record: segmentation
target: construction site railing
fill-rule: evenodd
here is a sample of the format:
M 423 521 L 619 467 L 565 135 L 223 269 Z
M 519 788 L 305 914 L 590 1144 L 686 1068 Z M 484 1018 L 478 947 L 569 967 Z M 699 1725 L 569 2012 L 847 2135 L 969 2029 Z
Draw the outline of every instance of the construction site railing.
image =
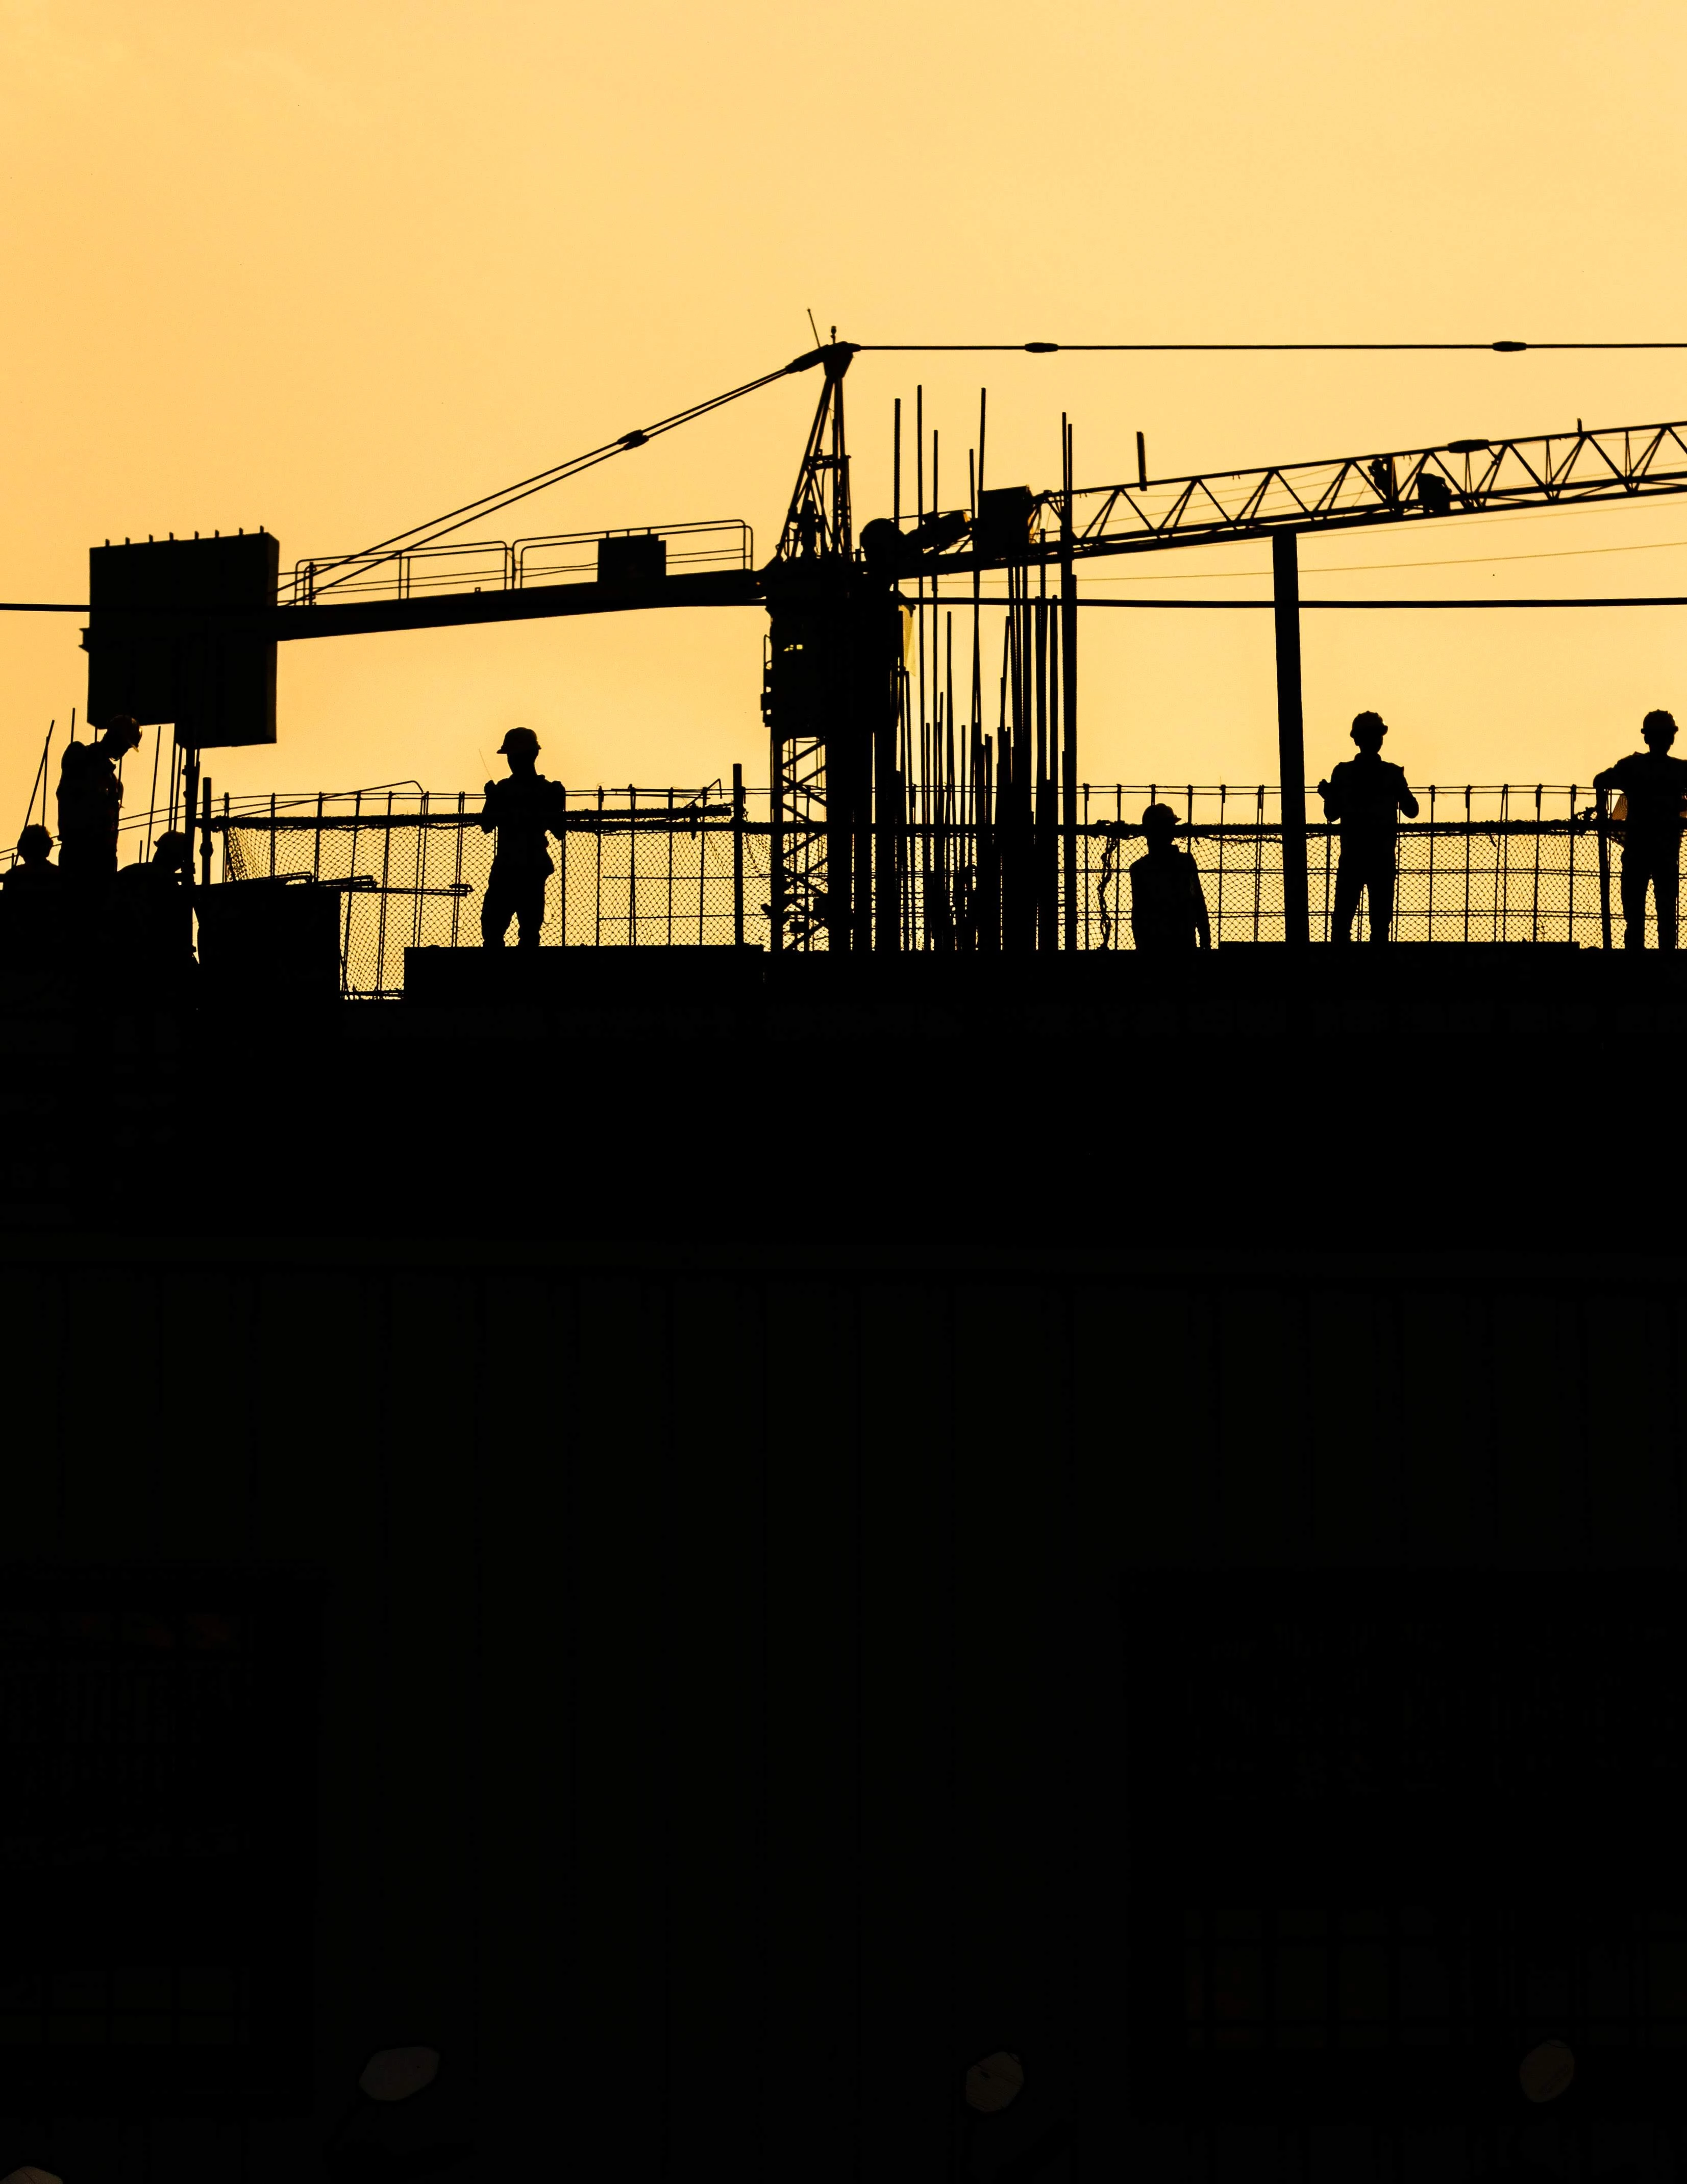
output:
M 381 998 L 400 991 L 405 947 L 481 945 L 480 911 L 495 846 L 481 825 L 479 793 L 388 792 L 251 800 L 215 814 L 226 880 L 305 877 L 341 886 L 344 987 L 349 995 Z M 542 946 L 769 945 L 771 818 L 766 790 L 746 790 L 736 811 L 730 788 L 718 782 L 704 788 L 567 790 L 565 831 L 551 845 Z M 1597 947 L 1602 939 L 1597 829 L 1590 791 L 1578 788 L 1500 786 L 1419 788 L 1420 818 L 1399 828 L 1394 933 L 1399 941 L 1572 941 Z M 1283 939 L 1282 833 L 1276 788 L 1156 785 L 1085 786 L 1079 800 L 1076 938 L 1083 950 L 1131 949 L 1129 864 L 1142 850 L 1140 813 L 1150 800 L 1171 804 L 1202 877 L 1215 943 L 1223 945 Z M 900 833 L 897 886 L 901 945 L 919 953 L 953 925 L 975 876 L 976 841 L 965 829 L 941 834 L 914 814 Z M 1312 939 L 1329 938 L 1339 830 L 1318 820 L 1307 826 Z M 824 928 L 797 910 L 785 939 L 788 948 L 824 950 Z M 949 867 L 935 869 L 934 843 Z

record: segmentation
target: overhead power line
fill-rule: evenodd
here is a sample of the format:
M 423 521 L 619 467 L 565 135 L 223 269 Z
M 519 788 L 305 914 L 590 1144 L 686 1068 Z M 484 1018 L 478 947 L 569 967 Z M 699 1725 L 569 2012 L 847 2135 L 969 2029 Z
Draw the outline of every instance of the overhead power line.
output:
M 1442 610 L 1615 609 L 1687 606 L 1687 596 L 1537 598 L 1430 599 L 1375 599 L 1341 600 L 1299 599 L 1297 604 L 1299 612 L 1395 610 L 1416 612 Z M 1130 599 L 1078 595 L 1079 607 L 1198 611 L 1221 610 L 1275 612 L 1275 600 Z M 939 604 L 970 604 L 970 600 L 940 600 Z M 999 599 L 986 604 L 1004 604 Z
M 1674 350 L 1687 348 L 1687 341 L 1541 342 L 1502 340 L 1489 342 L 1410 342 L 1064 343 L 1034 341 L 1020 343 L 859 343 L 861 353 L 958 354 L 988 353 L 1261 354 L 1269 353 L 1522 353 L 1531 351 L 1578 352 Z

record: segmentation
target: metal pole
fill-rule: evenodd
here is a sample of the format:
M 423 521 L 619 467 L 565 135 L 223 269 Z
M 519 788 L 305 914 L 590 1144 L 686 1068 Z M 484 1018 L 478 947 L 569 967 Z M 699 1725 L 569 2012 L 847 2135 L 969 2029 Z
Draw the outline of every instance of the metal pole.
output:
M 182 830 L 187 838 L 190 847 L 187 867 L 187 878 L 190 889 L 193 883 L 193 863 L 191 844 L 195 828 L 198 793 L 198 761 L 197 750 L 185 745 L 182 749 L 184 791 Z
M 734 941 L 736 947 L 742 948 L 744 944 L 744 850 L 745 803 L 742 765 L 735 762 L 732 777 L 733 878 L 734 892 Z
M 900 677 L 902 671 L 901 609 L 891 607 L 888 612 L 894 620 L 894 642 L 891 618 L 882 621 L 875 602 L 873 630 L 874 656 L 870 685 L 876 710 L 872 742 L 873 794 L 872 927 L 874 948 L 880 954 L 897 953 L 900 942 L 900 906 L 897 851 L 902 816 L 900 777 L 897 766 L 897 743 L 900 723 Z M 868 867 L 865 855 L 860 861 L 861 880 L 865 884 Z
M 1600 788 L 1596 793 L 1597 835 L 1600 909 L 1601 948 L 1606 951 L 1612 948 L 1612 931 L 1608 840 L 1605 790 Z
M 1077 813 L 1077 601 L 1073 554 L 1073 431 L 1063 420 L 1063 494 L 1061 523 L 1060 664 L 1061 669 L 1062 779 L 1064 885 L 1064 946 L 1070 951 L 1078 945 Z
M 1305 945 L 1310 941 L 1306 854 L 1304 766 L 1297 533 L 1275 533 L 1272 541 L 1278 726 L 1284 939 L 1290 945 Z

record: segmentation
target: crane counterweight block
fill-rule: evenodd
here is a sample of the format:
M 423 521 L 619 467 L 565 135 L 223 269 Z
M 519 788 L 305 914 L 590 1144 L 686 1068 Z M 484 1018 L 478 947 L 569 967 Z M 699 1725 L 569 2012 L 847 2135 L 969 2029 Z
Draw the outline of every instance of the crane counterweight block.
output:
M 143 724 L 173 722 L 180 742 L 198 749 L 273 743 L 277 738 L 275 601 L 278 573 L 278 543 L 260 531 L 208 538 L 153 540 L 95 548 L 90 553 L 90 620 L 82 641 L 90 660 L 87 717 L 97 727 L 124 714 Z

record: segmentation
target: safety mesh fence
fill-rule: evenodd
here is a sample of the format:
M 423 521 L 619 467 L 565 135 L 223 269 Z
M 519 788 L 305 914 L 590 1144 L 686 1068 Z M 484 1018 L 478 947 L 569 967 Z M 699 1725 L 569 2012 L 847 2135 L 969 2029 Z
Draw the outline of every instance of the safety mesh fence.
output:
M 495 853 L 495 838 L 481 828 L 479 796 L 427 794 L 314 800 L 306 805 L 226 814 L 221 819 L 226 878 L 305 878 L 340 889 L 343 984 L 348 994 L 376 997 L 401 991 L 405 948 L 483 945 L 482 911 Z M 545 883 L 540 946 L 730 944 L 737 936 L 740 856 L 746 939 L 766 941 L 770 836 L 765 816 L 735 827 L 730 797 L 716 791 L 631 791 L 569 794 L 566 828 L 548 844 L 553 871 Z M 506 939 L 515 945 L 518 929 L 512 920 Z
M 308 878 L 339 889 L 344 990 L 373 998 L 400 991 L 406 947 L 483 945 L 481 912 L 496 844 L 481 826 L 479 796 L 390 794 L 269 802 L 220 815 L 224 878 Z M 767 792 L 746 791 L 742 816 L 735 819 L 729 791 L 711 789 L 569 792 L 564 833 L 551 844 L 540 945 L 664 946 L 769 942 L 772 838 Z M 1400 941 L 1568 941 L 1600 944 L 1600 835 L 1587 790 L 1504 788 L 1419 790 L 1420 818 L 1399 829 L 1393 935 Z M 1200 874 L 1215 943 L 1280 942 L 1283 937 L 1282 827 L 1274 788 L 1167 788 L 1162 784 L 1084 788 L 1075 834 L 1077 946 L 1089 950 L 1131 948 L 1129 864 L 1143 851 L 1140 811 L 1150 800 L 1172 804 Z M 963 908 L 979 868 L 976 830 L 933 824 L 915 808 L 899 835 L 899 926 L 903 947 L 924 949 L 936 874 L 956 909 Z M 1319 822 L 1307 825 L 1307 857 L 1313 937 L 1327 939 L 1333 905 L 1339 830 Z M 1059 930 L 1064 933 L 1064 840 L 1056 828 L 1036 850 L 1052 866 Z M 1620 826 L 1610 831 L 1611 901 L 1619 940 Z M 793 944 L 824 949 L 824 930 L 812 924 Z M 1649 908 L 1646 944 L 1657 939 Z

